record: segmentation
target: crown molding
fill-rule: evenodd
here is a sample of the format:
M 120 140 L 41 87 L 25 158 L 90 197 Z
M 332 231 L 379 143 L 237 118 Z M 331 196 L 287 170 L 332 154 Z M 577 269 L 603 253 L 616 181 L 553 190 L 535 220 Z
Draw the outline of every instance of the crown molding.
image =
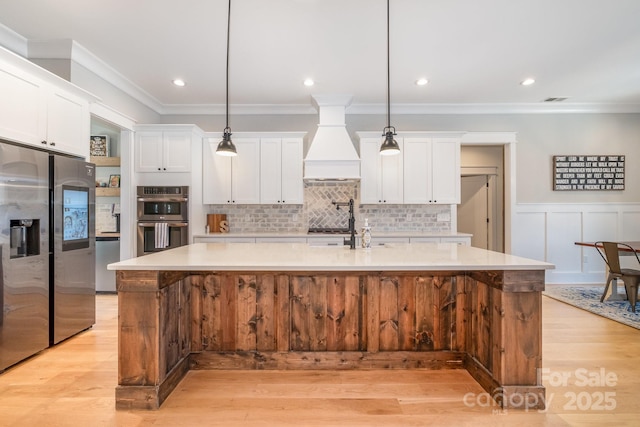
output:
M 28 47 L 28 43 L 27 39 L 4 25 L 0 23 L 0 45 L 11 51 L 16 54 L 25 58 L 27 57 Z
M 230 114 L 235 115 L 304 115 L 317 114 L 317 110 L 312 105 L 300 104 L 232 104 L 229 106 Z M 186 104 L 182 105 L 174 104 L 167 104 L 163 106 L 163 114 L 184 115 L 226 115 L 226 106 L 223 104 Z
M 124 76 L 105 62 L 96 56 L 83 46 L 72 39 L 60 39 L 58 40 L 29 40 L 28 45 L 29 59 L 67 59 L 89 70 L 104 80 L 122 91 L 144 105 L 162 115 L 164 106 L 154 97 L 129 80 Z
M 471 114 L 556 114 L 567 113 L 574 114 L 597 113 L 640 113 L 640 104 L 611 104 L 589 103 L 523 103 L 519 104 L 513 103 L 469 103 L 467 104 L 391 104 L 391 114 L 429 114 L 433 115 L 438 114 L 458 115 Z M 386 104 L 354 104 L 348 107 L 348 114 L 386 114 Z
M 69 39 L 59 40 L 28 40 L 0 23 L 0 44 L 24 58 L 39 59 L 68 59 L 89 70 L 145 106 L 162 115 L 225 115 L 226 106 L 222 104 L 164 104 L 135 84 L 74 40 Z M 430 115 L 503 114 L 601 114 L 605 113 L 622 114 L 628 113 L 635 114 L 640 113 L 640 104 L 571 103 L 567 102 L 541 103 L 481 103 L 437 104 L 391 104 L 391 114 L 412 115 L 426 114 Z M 314 115 L 319 112 L 310 104 L 237 104 L 229 107 L 233 115 Z M 386 114 L 386 104 L 352 104 L 346 108 L 346 114 L 379 115 Z

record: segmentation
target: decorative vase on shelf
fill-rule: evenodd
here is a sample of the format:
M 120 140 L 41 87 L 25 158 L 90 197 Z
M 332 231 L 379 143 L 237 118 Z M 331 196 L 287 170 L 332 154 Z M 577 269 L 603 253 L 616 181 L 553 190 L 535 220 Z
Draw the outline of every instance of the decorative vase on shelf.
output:
M 368 223 L 368 220 L 369 219 L 365 218 L 365 222 L 363 227 L 362 230 L 362 235 L 361 240 L 362 248 L 366 249 L 371 248 L 371 228 Z

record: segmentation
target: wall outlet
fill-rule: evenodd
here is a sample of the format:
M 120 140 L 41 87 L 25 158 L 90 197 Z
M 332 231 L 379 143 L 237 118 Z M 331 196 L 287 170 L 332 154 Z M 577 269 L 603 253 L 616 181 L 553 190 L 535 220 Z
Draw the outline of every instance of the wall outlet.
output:
M 412 213 L 407 213 L 406 215 L 406 219 L 407 221 L 411 221 L 412 219 Z
M 293 214 L 292 219 L 293 222 L 297 222 L 298 220 L 298 216 L 297 214 Z
M 451 221 L 451 217 L 450 213 L 438 213 L 437 216 L 437 222 L 447 222 Z

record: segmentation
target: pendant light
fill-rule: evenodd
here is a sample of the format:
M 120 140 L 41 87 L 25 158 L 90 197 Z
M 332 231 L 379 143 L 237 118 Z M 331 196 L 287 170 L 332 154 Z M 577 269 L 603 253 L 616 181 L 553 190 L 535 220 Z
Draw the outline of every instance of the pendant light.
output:
M 390 60 L 389 21 L 389 0 L 387 0 L 387 125 L 383 130 L 383 135 L 385 138 L 380 148 L 380 155 L 396 155 L 400 153 L 400 148 L 396 140 L 393 138 L 396 134 L 395 127 L 391 126 L 390 121 Z
M 236 148 L 231 139 L 231 129 L 229 126 L 229 51 L 230 29 L 231 0 L 229 0 L 228 9 L 227 37 L 226 56 L 226 126 L 223 131 L 223 138 L 218 145 L 216 152 L 217 155 L 226 156 L 236 156 L 237 152 Z

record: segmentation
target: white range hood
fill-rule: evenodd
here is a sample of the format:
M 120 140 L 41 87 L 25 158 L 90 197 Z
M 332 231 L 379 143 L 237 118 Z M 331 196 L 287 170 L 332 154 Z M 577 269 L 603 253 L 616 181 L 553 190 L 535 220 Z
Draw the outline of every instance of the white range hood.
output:
M 352 100 L 352 95 L 313 95 L 312 99 L 319 112 L 319 122 L 317 132 L 313 138 L 304 162 L 304 180 L 360 180 L 360 160 L 353 143 L 346 129 L 345 120 L 345 110 Z

